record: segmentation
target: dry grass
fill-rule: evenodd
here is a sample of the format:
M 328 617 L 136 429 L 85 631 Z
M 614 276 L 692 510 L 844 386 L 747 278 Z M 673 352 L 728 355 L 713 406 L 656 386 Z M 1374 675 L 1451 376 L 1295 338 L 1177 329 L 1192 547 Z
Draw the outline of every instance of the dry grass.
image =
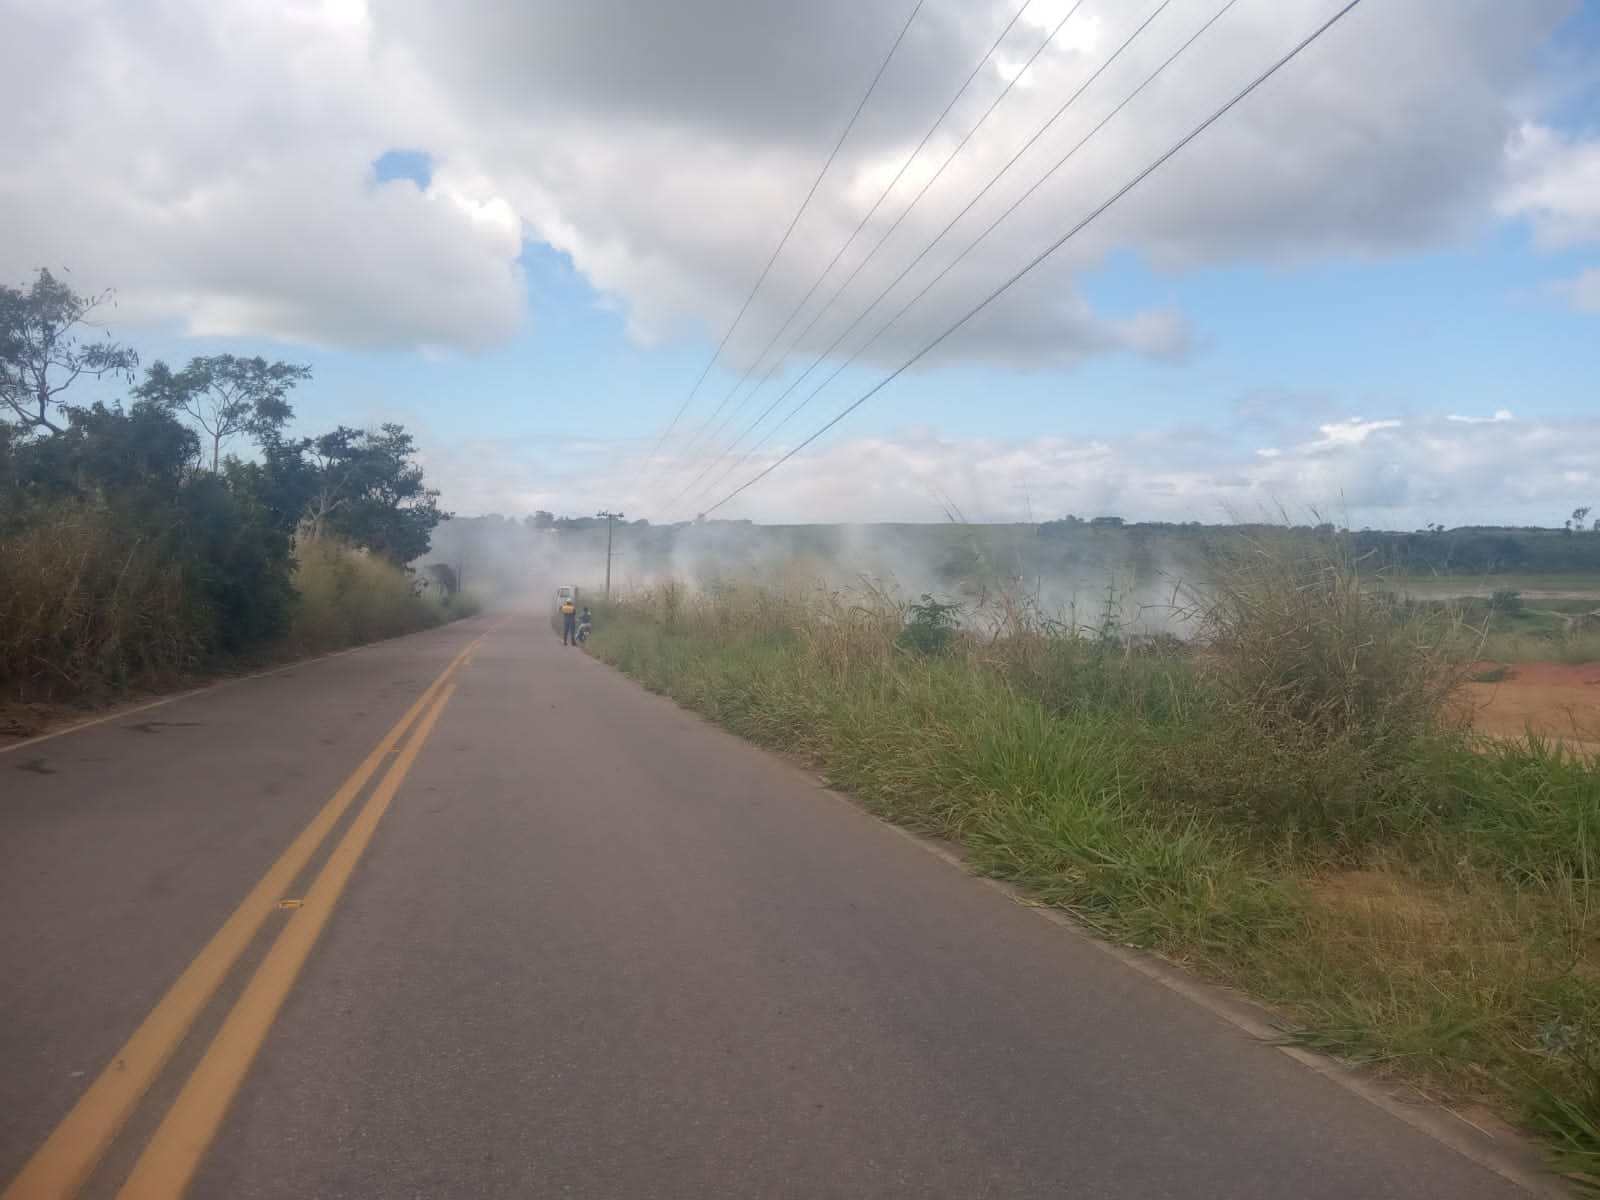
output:
M 95 705 L 132 691 L 160 691 L 204 671 L 229 668 L 233 660 L 207 644 L 215 615 L 202 610 L 183 566 L 152 541 L 129 539 L 111 513 L 86 505 L 63 505 L 21 528 L 0 535 L 0 703 L 7 707 L 6 723 L 18 730 L 32 729 L 60 704 Z M 252 649 L 252 660 L 327 650 L 405 633 L 471 613 L 470 600 L 458 599 L 451 607 L 418 595 L 411 579 L 400 568 L 331 542 L 301 544 L 293 578 L 298 594 L 292 630 L 283 642 Z
M 391 563 L 333 540 L 306 538 L 296 545 L 293 585 L 299 597 L 288 641 L 294 652 L 319 652 L 396 636 L 443 623 L 455 615 L 436 599 L 422 595 L 412 578 Z
M 126 688 L 162 686 L 194 667 L 199 651 L 181 570 L 149 542 L 125 540 L 107 513 L 88 506 L 62 506 L 40 521 L 0 537 L 0 681 L 8 701 L 25 702 L 96 697 Z

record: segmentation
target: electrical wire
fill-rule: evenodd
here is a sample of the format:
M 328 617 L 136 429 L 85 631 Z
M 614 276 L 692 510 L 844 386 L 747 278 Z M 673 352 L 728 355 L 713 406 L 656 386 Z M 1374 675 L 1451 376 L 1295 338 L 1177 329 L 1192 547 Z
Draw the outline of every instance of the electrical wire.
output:
M 799 387 L 877 307 L 883 300 L 948 234 L 965 216 L 1065 114 L 1100 76 L 1112 66 L 1154 20 L 1169 7 L 1173 0 L 1162 0 L 1159 4 L 1037 130 L 1007 162 L 900 272 L 768 406 L 761 414 L 713 463 L 719 462 L 766 420 L 782 401 Z M 820 319 L 825 307 L 792 342 L 785 356 L 799 344 Z M 668 511 L 710 471 L 709 467 L 670 503 Z M 845 288 L 857 276 L 864 261 L 844 284 Z
M 1040 177 L 1005 209 L 974 239 L 926 283 L 864 343 L 858 347 L 704 490 L 710 493 L 773 438 L 835 379 L 898 323 L 904 315 L 984 241 L 1032 195 L 1051 178 L 1130 103 L 1158 78 L 1239 1 L 1225 0 L 1224 4 L 1182 43 L 1132 91 L 1108 112 Z M 879 295 L 867 313 L 909 274 L 909 267 Z
M 770 465 L 737 487 L 704 511 L 703 515 L 709 515 L 772 473 L 822 436 L 965 325 L 976 315 L 1049 258 L 1074 237 L 1246 98 L 1358 6 L 1362 0 L 1348 1 L 1316 29 L 1176 142 L 1094 209 L 957 320 L 821 427 Z
M 836 142 L 755 283 L 689 392 L 647 456 L 643 459 L 630 487 L 636 491 L 644 473 L 684 414 L 720 356 L 763 285 L 848 137 L 873 94 L 926 0 L 917 0 Z
M 791 312 L 716 408 L 697 429 L 676 456 L 686 461 L 696 444 L 787 331 L 896 186 L 1033 1 L 1025 0 L 928 130 L 895 175 Z M 796 342 L 811 330 L 912 211 L 1046 49 L 1084 2 L 1076 0 L 1044 39 L 924 184 L 916 195 L 818 311 Z M 792 344 L 772 365 L 748 395 L 744 397 L 709 435 L 713 443 L 773 375 L 793 348 Z M 688 487 L 700 482 L 697 477 Z

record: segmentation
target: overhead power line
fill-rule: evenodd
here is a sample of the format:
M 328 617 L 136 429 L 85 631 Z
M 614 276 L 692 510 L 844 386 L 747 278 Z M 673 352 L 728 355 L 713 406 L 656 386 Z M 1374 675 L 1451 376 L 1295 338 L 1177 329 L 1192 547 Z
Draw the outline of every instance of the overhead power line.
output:
M 1128 49 L 1174 0 L 1162 0 L 1113 52 L 1079 86 L 944 227 L 811 362 L 713 462 L 719 462 L 766 420 L 782 401 L 794 392 L 922 261 L 1064 115 L 1081 97 Z M 793 350 L 815 326 L 826 309 L 826 305 L 793 341 L 785 355 Z M 844 283 L 846 288 L 865 264 L 864 260 Z M 688 492 L 699 482 L 698 478 L 683 491 Z M 829 301 L 837 300 L 842 288 Z M 683 493 L 671 503 L 676 505 Z M 709 473 L 709 467 L 699 478 Z
M 865 342 L 853 351 L 703 491 L 711 492 L 770 441 L 819 394 L 888 332 L 930 291 L 981 244 L 1031 196 L 1050 179 L 1125 108 L 1158 78 L 1239 1 L 1226 1 L 1136 87 L 1110 110 L 952 259 L 932 277 Z M 910 266 L 879 294 L 862 318 L 872 311 L 909 273 Z
M 706 515 L 719 509 L 800 453 L 919 361 L 1052 255 L 1305 50 L 1359 5 L 1362 0 L 1349 0 L 1324 22 L 1139 172 L 1036 256 L 895 369 L 804 440 L 705 510 Z
M 637 488 L 644 472 L 682 417 L 717 361 L 763 285 L 848 137 L 873 94 L 926 0 L 916 0 L 909 14 L 806 194 L 765 266 L 686 397 L 636 472 L 632 487 Z
M 724 410 L 786 332 L 904 176 L 907 171 L 1034 0 L 1025 0 L 956 92 L 864 216 L 766 344 L 716 407 L 675 456 L 685 461 L 700 438 Z M 1076 0 L 967 132 L 844 281 L 839 285 L 796 339 L 796 343 L 810 331 L 913 210 L 998 107 L 1013 90 L 1084 2 Z M 751 392 L 739 401 L 709 436 L 713 442 L 774 374 L 792 348 L 793 344 L 773 362 Z M 698 477 L 684 491 L 700 482 Z

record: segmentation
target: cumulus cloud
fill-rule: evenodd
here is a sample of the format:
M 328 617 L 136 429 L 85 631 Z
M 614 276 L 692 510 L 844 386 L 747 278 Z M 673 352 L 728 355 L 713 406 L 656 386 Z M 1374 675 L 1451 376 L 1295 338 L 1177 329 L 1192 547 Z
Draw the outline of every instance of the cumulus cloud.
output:
M 624 298 L 637 334 L 654 338 L 690 319 L 717 331 L 729 321 L 904 13 L 905 6 L 705 0 L 627 21 L 624 0 L 577 6 L 550 0 L 510 7 L 484 0 L 442 7 L 427 0 L 372 0 L 382 44 L 407 48 L 472 122 L 475 152 L 517 200 L 536 232 L 566 250 L 600 288 Z M 1482 216 L 1501 177 L 1505 142 L 1516 126 L 1510 99 L 1531 69 L 1533 53 L 1571 3 L 1399 0 L 1363 10 L 1151 180 L 1042 272 L 943 350 L 940 360 L 1056 364 L 1116 351 L 1180 359 L 1191 339 L 1180 314 L 1154 311 L 1113 319 L 1090 308 L 1074 283 L 1112 247 L 1131 246 L 1170 270 L 1242 259 L 1292 262 L 1325 252 L 1391 253 L 1454 237 Z M 904 359 L 1333 9 L 1319 0 L 1239 6 L 922 301 L 870 346 L 867 339 L 1196 28 L 1215 8 L 1195 0 L 1165 12 L 836 351 L 884 365 Z M 931 0 L 728 354 L 732 365 L 748 364 L 862 216 L 1011 11 L 1010 1 Z M 823 353 L 1154 7 L 1088 0 L 1052 46 L 798 350 Z M 1060 4 L 1016 30 L 915 164 L 835 278 L 854 268 L 1042 38 Z M 833 291 L 830 283 L 796 323 L 801 327 Z
M 0 274 L 63 263 L 120 287 L 133 312 L 183 317 L 194 331 L 261 334 L 343 346 L 485 348 L 506 337 L 524 317 L 518 255 L 525 233 L 561 249 L 646 340 L 729 322 L 911 5 L 842 0 L 687 0 L 670 6 L 627 0 L 291 0 L 174 0 L 154 7 L 103 0 L 0 0 L 10 56 L 0 95 L 13 119 L 0 137 Z M 1364 8 L 942 350 L 938 360 L 1055 367 L 1114 352 L 1181 361 L 1195 342 L 1186 315 L 1166 308 L 1102 313 L 1083 297 L 1076 280 L 1114 248 L 1131 247 L 1163 270 L 1230 261 L 1292 262 L 1323 253 L 1395 253 L 1456 235 L 1487 211 L 1516 122 L 1512 100 L 1570 0 L 1392 0 Z M 1181 0 L 1168 10 L 834 352 L 878 364 L 901 361 L 1333 9 L 1326 0 L 1241 4 L 888 332 L 867 345 L 879 326 L 1214 11 L 1210 0 Z M 864 214 L 1014 10 L 1015 0 L 929 0 L 728 353 L 729 365 L 749 364 Z M 798 345 L 800 355 L 823 353 L 1154 7 L 1088 0 L 839 302 Z M 1036 0 L 831 278 L 848 274 L 1069 8 L 1062 0 Z M 1518 207 L 1563 230 L 1587 221 L 1577 189 L 1530 175 Z M 427 187 L 372 181 L 371 161 L 397 145 L 424 149 L 436 165 Z M 797 332 L 834 290 L 830 281 L 795 322 Z M 1556 153 L 1528 142 L 1526 162 Z
M 0 277 L 16 281 L 37 266 L 67 267 L 88 290 L 115 285 L 120 293 L 123 319 L 179 316 L 195 334 L 266 335 L 294 341 L 362 348 L 444 346 L 478 350 L 503 340 L 522 320 L 521 219 L 486 180 L 447 164 L 424 190 L 405 180 L 376 183 L 372 161 L 425 122 L 414 99 L 427 82 L 370 56 L 362 8 L 329 0 L 279 7 L 253 3 L 128 5 L 102 0 L 56 5 L 30 0 L 0 0 L 10 53 L 0 92 L 9 123 L 0 140 Z
M 1520 128 L 1511 145 L 1508 157 L 1508 181 L 1498 203 L 1503 212 L 1529 220 L 1538 244 L 1553 249 L 1600 244 L 1600 139 L 1569 134 L 1531 121 Z M 1600 267 L 1587 269 L 1574 278 L 1557 284 L 1554 290 L 1581 311 L 1600 313 Z
M 1112 438 L 954 438 L 923 427 L 892 436 L 849 438 L 808 451 L 804 470 L 779 470 L 714 514 L 718 517 L 776 521 L 939 521 L 952 505 L 972 520 L 1030 520 L 1062 515 L 1118 515 L 1133 519 L 1217 521 L 1315 509 L 1354 526 L 1414 528 L 1435 520 L 1448 524 L 1521 522 L 1547 524 L 1576 505 L 1600 501 L 1600 418 L 1540 422 L 1497 412 L 1492 418 L 1463 421 L 1444 416 L 1340 420 L 1307 427 L 1280 446 L 1259 448 L 1199 427 Z M 544 448 L 551 456 L 530 471 L 528 448 L 486 443 L 450 459 L 430 460 L 429 470 L 462 512 L 589 511 L 612 503 L 631 485 L 643 447 L 588 444 Z M 638 513 L 656 519 L 686 519 L 784 453 L 778 446 L 753 458 L 724 487 L 703 493 L 697 488 L 675 512 L 659 512 L 660 503 L 698 473 L 706 460 L 689 461 L 651 486 Z
M 1569 135 L 1535 122 L 1521 126 L 1509 150 L 1510 179 L 1499 204 L 1507 213 L 1528 217 L 1541 243 L 1556 247 L 1600 241 L 1600 140 Z

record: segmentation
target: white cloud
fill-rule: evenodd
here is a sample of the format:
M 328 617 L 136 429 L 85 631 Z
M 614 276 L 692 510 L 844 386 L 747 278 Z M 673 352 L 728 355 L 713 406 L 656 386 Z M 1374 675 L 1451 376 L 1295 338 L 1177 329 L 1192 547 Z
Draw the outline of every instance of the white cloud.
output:
M 1367 440 L 1371 435 L 1380 431 L 1399 428 L 1403 423 L 1397 419 L 1389 419 L 1366 421 L 1359 417 L 1354 417 L 1345 421 L 1326 424 L 1319 427 L 1319 437 L 1305 444 L 1302 449 L 1307 453 L 1341 447 L 1359 445 Z
M 286 9 L 250 2 L 149 6 L 90 0 L 60 6 L 0 0 L 11 65 L 0 77 L 0 102 L 12 117 L 0 141 L 0 278 L 17 282 L 36 266 L 67 267 L 86 289 L 119 288 L 122 320 L 178 315 L 195 334 L 264 334 L 295 341 L 365 348 L 434 345 L 479 350 L 505 339 L 522 319 L 521 220 L 487 182 L 447 165 L 425 191 L 406 181 L 375 184 L 369 165 L 383 151 L 430 127 L 425 115 L 426 80 L 370 55 L 363 5 L 310 1 Z
M 658 338 L 692 323 L 718 331 L 731 318 L 903 16 L 903 7 L 846 0 L 690 0 L 669 6 L 629 0 L 294 0 L 173 0 L 157 7 L 102 0 L 0 0 L 9 53 L 0 99 L 12 118 L 0 136 L 0 275 L 13 278 L 42 263 L 69 264 L 86 283 L 118 284 L 128 312 L 182 316 L 195 331 L 254 333 L 346 346 L 481 349 L 507 336 L 523 317 L 523 282 L 516 264 L 523 229 L 567 252 L 590 281 L 623 307 L 638 338 Z M 1364 8 L 1108 215 L 1108 219 L 942 350 L 941 360 L 1057 366 L 1112 352 L 1181 359 L 1194 341 L 1184 315 L 1161 307 L 1100 313 L 1074 282 L 1114 247 L 1135 247 L 1165 269 L 1244 259 L 1287 263 L 1326 253 L 1393 253 L 1453 237 L 1487 211 L 1535 49 L 1571 6 L 1570 0 L 1391 0 Z M 903 358 L 1332 9 L 1324 0 L 1240 4 L 1177 65 L 866 355 L 879 364 Z M 839 245 L 1011 12 L 1015 0 L 930 0 L 729 355 L 748 362 Z M 819 352 L 1145 14 L 1136 6 L 1088 0 L 1073 21 L 801 350 Z M 907 282 L 918 287 L 1214 10 L 1203 0 L 1177 2 Z M 881 215 L 889 220 L 1004 83 L 1004 67 L 991 64 Z M 438 166 L 429 188 L 369 183 L 369 162 L 393 146 L 422 147 Z M 1555 223 L 1587 220 L 1571 186 L 1529 180 L 1520 208 Z M 1004 46 L 1004 62 L 1023 62 L 1066 5 L 1031 10 Z M 853 351 L 883 317 L 877 313 L 841 345 Z
M 1495 411 L 1492 415 L 1487 417 L 1451 414 L 1446 417 L 1448 421 L 1467 424 L 1503 423 L 1515 420 L 1513 415 L 1509 410 L 1501 409 Z
M 1538 243 L 1550 249 L 1600 244 L 1600 138 L 1572 135 L 1532 122 L 1522 125 L 1507 154 L 1509 179 L 1498 203 L 1502 212 L 1529 220 Z M 1555 285 L 1554 290 L 1580 311 L 1600 313 L 1600 267 L 1594 267 Z
M 1577 137 L 1534 123 L 1523 124 L 1508 152 L 1510 179 L 1499 203 L 1503 211 L 1528 218 L 1542 244 L 1556 247 L 1600 241 L 1600 139 Z
M 1443 417 L 1333 422 L 1285 446 L 1260 451 L 1201 429 L 1184 429 L 1112 439 L 1076 439 L 1054 436 L 1019 439 L 952 438 L 922 427 L 893 437 L 853 438 L 812 449 L 714 514 L 772 522 L 939 521 L 950 502 L 973 520 L 1024 520 L 1073 513 L 1146 519 L 1218 521 L 1233 515 L 1248 519 L 1283 508 L 1296 513 L 1315 509 L 1354 526 L 1416 528 L 1426 523 L 1551 523 L 1580 503 L 1600 503 L 1600 417 L 1558 423 L 1497 416 L 1467 423 Z M 642 447 L 617 445 L 586 457 L 555 448 L 537 469 L 516 448 L 485 444 L 448 462 L 430 459 L 430 474 L 445 490 L 446 502 L 464 512 L 499 511 L 521 516 L 537 507 L 580 514 L 612 503 L 629 488 Z M 658 506 L 705 465 L 703 458 L 658 481 L 638 513 L 654 520 L 690 518 L 697 504 L 662 513 Z M 775 460 L 782 447 L 757 456 L 718 490 L 690 496 L 701 507 Z
M 673 7 L 671 22 L 645 16 L 637 50 L 612 45 L 626 0 L 577 6 L 544 0 L 509 9 L 494 0 L 469 0 L 446 9 L 426 0 L 373 0 L 384 44 L 407 47 L 458 102 L 477 155 L 515 198 L 537 233 L 567 251 L 598 286 L 625 299 L 636 332 L 654 338 L 690 319 L 718 331 L 731 319 L 902 12 L 835 0 L 804 6 L 709 0 Z M 1114 246 L 1133 246 L 1171 269 L 1242 259 L 1292 262 L 1323 253 L 1397 253 L 1457 236 L 1487 211 L 1515 122 L 1511 98 L 1532 70 L 1533 52 L 1571 3 L 1397 0 L 1365 8 L 1163 170 L 1031 281 L 943 350 L 940 360 L 1059 364 L 1114 351 L 1177 357 L 1192 339 L 1179 314 L 1156 311 L 1113 318 L 1090 308 L 1073 281 Z M 919 346 L 1332 10 L 1319 0 L 1239 6 L 1006 225 L 865 355 L 870 362 L 894 363 Z M 748 363 L 866 209 L 1005 17 L 1007 3 L 933 0 L 884 86 L 732 346 L 729 362 Z M 801 350 L 822 352 L 1148 11 L 1090 0 L 1067 31 L 946 174 Z M 850 353 L 1214 10 L 1194 2 L 1174 5 L 863 326 L 840 345 Z M 1005 81 L 992 67 L 894 195 L 875 228 L 892 219 Z M 1011 60 L 1025 58 L 1044 33 L 1036 24 L 1007 41 Z M 743 31 L 764 21 L 773 32 L 752 46 Z M 871 238 L 846 258 L 840 276 L 873 244 Z

